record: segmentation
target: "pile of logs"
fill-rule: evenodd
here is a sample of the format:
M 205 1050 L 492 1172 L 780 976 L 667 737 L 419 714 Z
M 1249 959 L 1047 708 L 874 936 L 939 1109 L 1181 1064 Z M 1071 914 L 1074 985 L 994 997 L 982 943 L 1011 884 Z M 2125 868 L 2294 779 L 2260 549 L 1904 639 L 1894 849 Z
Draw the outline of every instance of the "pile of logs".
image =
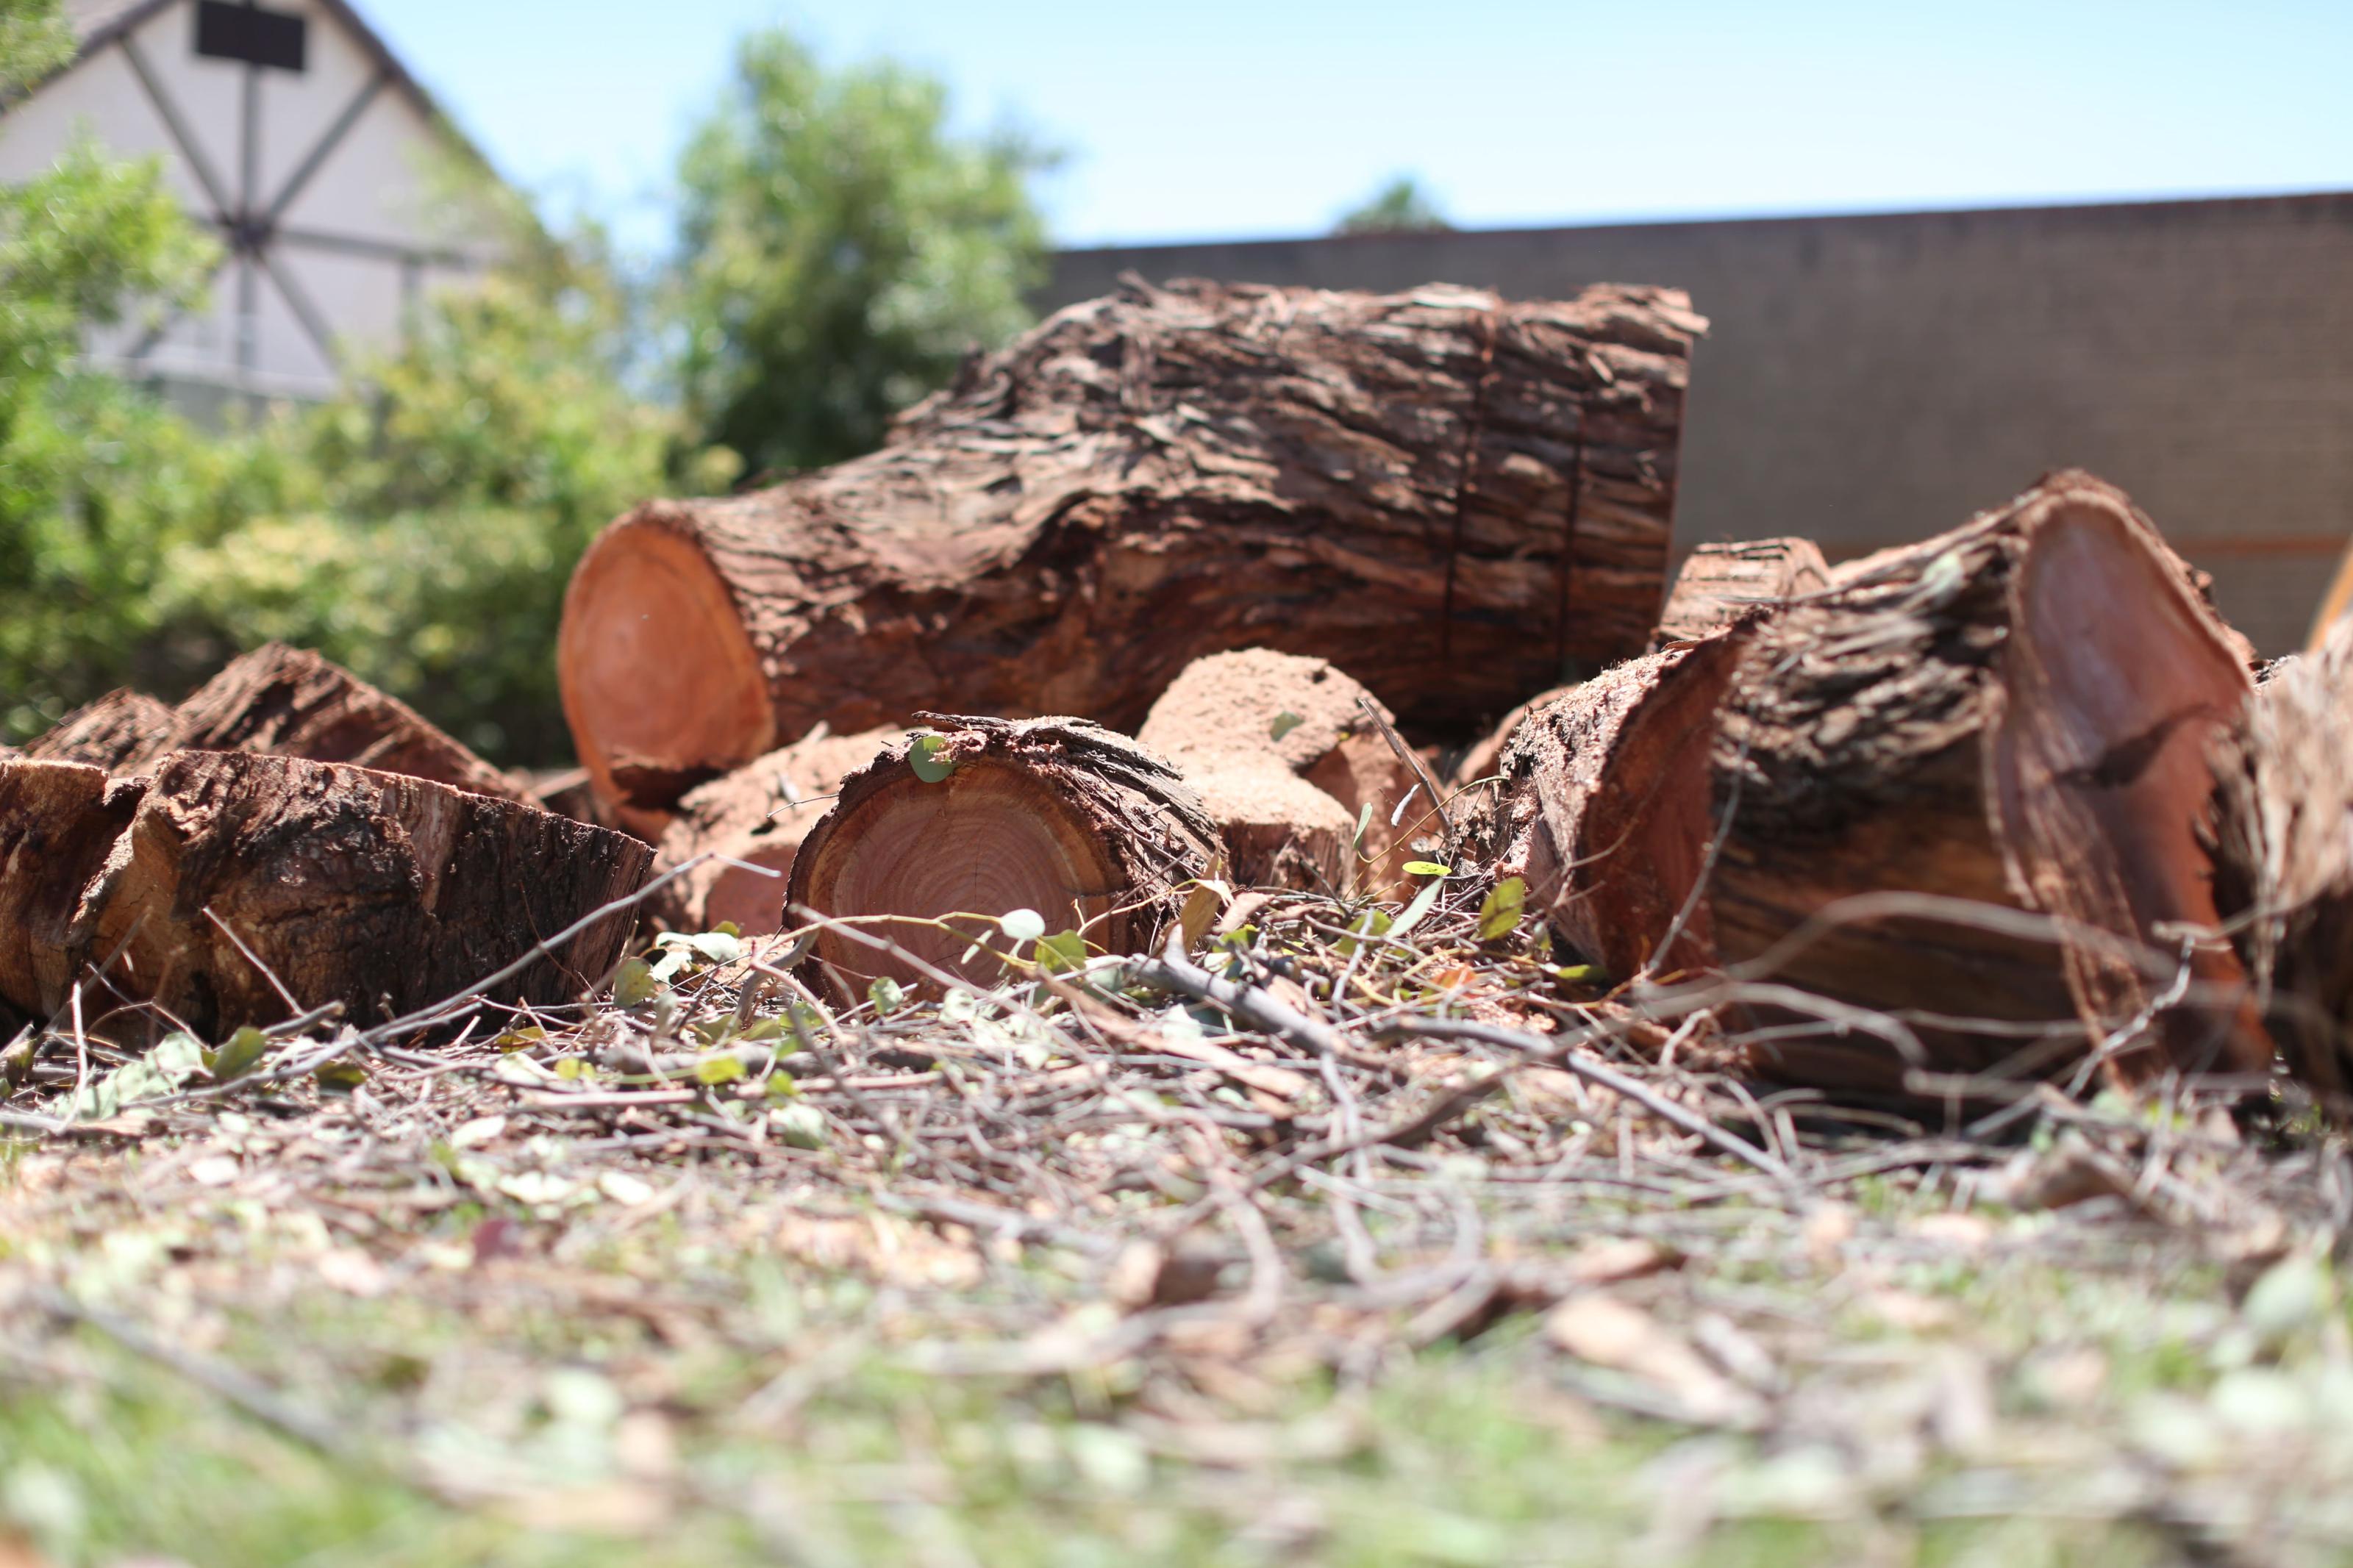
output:
M 670 928 L 771 932 L 819 918 L 807 973 L 845 994 L 998 976 L 993 931 L 1071 931 L 1091 952 L 1156 952 L 1212 886 L 1299 889 L 1351 901 L 1409 896 L 1409 859 L 1440 859 L 1470 894 L 1516 878 L 1555 947 L 1630 1000 L 1709 1005 L 1732 1063 L 1758 1079 L 1865 1098 L 1968 1100 L 2026 1079 L 2140 1086 L 2173 1071 L 2263 1077 L 2277 1054 L 2325 1099 L 2353 1096 L 2353 636 L 2266 679 L 2149 521 L 2109 484 L 2068 471 L 1933 540 L 1834 565 L 1800 538 L 1700 546 L 1668 582 L 1677 449 L 1692 346 L 1704 325 L 1672 291 L 1602 287 L 1549 304 L 1442 287 L 1390 296 L 1142 283 L 1057 316 L 907 414 L 880 452 L 744 497 L 648 503 L 609 527 L 577 567 L 555 652 L 585 783 L 533 794 L 388 698 L 314 657 L 275 647 L 247 657 L 178 707 L 117 692 L 0 765 L 0 1001 L 36 1015 L 93 997 L 216 1029 L 338 1001 L 359 1018 L 396 1014 L 527 955 L 498 999 L 543 1006 L 578 997 L 624 951 L 635 893 Z

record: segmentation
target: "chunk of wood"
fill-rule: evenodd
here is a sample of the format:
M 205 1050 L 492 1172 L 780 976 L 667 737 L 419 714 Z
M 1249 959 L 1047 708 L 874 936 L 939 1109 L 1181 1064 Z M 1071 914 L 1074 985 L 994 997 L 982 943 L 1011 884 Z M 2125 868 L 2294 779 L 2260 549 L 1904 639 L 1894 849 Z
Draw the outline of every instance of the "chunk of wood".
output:
M 1094 952 L 1149 952 L 1179 914 L 1185 885 L 1208 872 L 1219 839 L 1198 795 L 1171 764 L 1132 740 L 1082 720 L 1053 718 L 1020 721 L 918 714 L 938 729 L 899 740 L 842 781 L 837 801 L 803 840 L 789 877 L 788 903 L 850 922 L 938 969 L 993 985 L 1006 975 L 997 953 L 1013 946 L 995 922 L 1016 909 L 1037 911 L 1048 933 L 1079 931 Z M 929 986 L 921 969 L 828 930 L 812 954 L 848 994 L 860 996 L 875 976 Z
M 1370 700 L 1384 720 L 1391 717 L 1366 689 L 1325 660 L 1256 647 L 1195 659 L 1154 705 L 1137 734 L 1142 744 L 1174 763 L 1198 793 L 1227 848 L 1230 875 L 1240 883 L 1349 894 L 1361 888 L 1387 892 L 1403 884 L 1409 829 L 1429 816 L 1431 805 L 1417 792 L 1418 775 L 1386 740 L 1361 704 Z M 1368 805 L 1373 809 L 1363 846 L 1367 863 L 1360 868 L 1350 852 L 1356 823 Z M 1413 794 L 1419 805 L 1396 827 L 1388 818 Z
M 1013 716 L 1072 712 L 1127 730 L 1193 658 L 1255 645 L 1327 658 L 1381 693 L 1409 724 L 1454 730 L 1556 682 L 1566 662 L 1606 663 L 1641 650 L 1662 595 L 1689 353 L 1704 324 L 1675 290 L 1595 287 L 1565 302 L 1519 302 L 1453 287 L 1389 296 L 1190 282 L 1072 305 L 906 414 L 881 451 L 744 497 L 645 504 L 607 529 L 580 562 L 567 594 L 557 661 L 567 721 L 600 792 L 638 812 L 665 813 L 686 789 L 825 723 L 849 733 L 940 705 Z
M 1527 903 L 1571 949 L 1620 980 L 1647 971 L 1663 978 L 1715 963 L 1712 917 L 1704 900 L 1694 899 L 1713 828 L 1710 763 L 1717 710 L 1748 635 L 1745 626 L 1627 662 L 1532 708 L 1496 749 L 1499 781 L 1470 795 L 1459 831 L 1458 858 L 1485 867 L 1496 879 L 1521 876 L 1527 885 Z
M 843 737 L 821 731 L 692 790 L 680 801 L 676 817 L 660 838 L 655 869 L 658 876 L 705 854 L 713 857 L 675 877 L 651 897 L 652 913 L 672 931 L 702 931 L 731 921 L 746 935 L 773 933 L 783 927 L 786 875 L 807 834 L 828 809 L 844 778 L 905 734 L 902 729 L 884 728 Z
M 1652 647 L 1701 638 L 1774 605 L 1827 586 L 1832 574 L 1817 544 L 1810 539 L 1785 537 L 1746 542 L 1699 544 L 1680 570 L 1661 615 Z
M 1852 895 L 1918 892 L 1972 902 L 1992 919 L 1904 912 L 1843 922 L 1776 959 L 1770 980 L 1903 1019 L 1919 1037 L 1919 1061 L 1869 1031 L 1829 1026 L 1755 1047 L 1760 1070 L 1826 1088 L 1902 1093 L 1907 1067 L 2016 1077 L 2071 1068 L 2095 1042 L 2155 1011 L 2154 1030 L 2103 1063 L 2114 1080 L 2137 1084 L 2167 1068 L 2260 1070 L 2271 1048 L 2244 998 L 2243 973 L 2225 945 L 2198 946 L 2189 996 L 2161 1010 L 2175 922 L 2211 928 L 2217 913 L 2197 826 L 2211 787 L 2206 748 L 2251 690 L 2242 644 L 2213 615 L 2187 568 L 2120 491 L 2084 473 L 2063 472 L 1949 534 L 1882 555 L 1841 576 L 1837 590 L 1760 620 L 1744 650 L 1715 747 L 1715 809 L 1731 822 L 1709 889 L 1715 943 L 1727 964 L 1757 960 Z M 2037 940 L 2000 917 L 2023 910 L 2054 918 L 2065 941 Z
M 2234 941 L 2257 989 L 2257 998 L 2288 1068 L 2337 1120 L 2353 1120 L 2353 619 L 2329 626 L 2319 650 L 2280 662 L 2215 748 L 2213 815 L 2210 828 L 2218 909 L 2233 924 Z
M 87 763 L 111 772 L 133 770 L 170 748 L 174 711 L 160 700 L 130 689 L 117 689 L 71 712 L 53 729 L 30 742 L 24 754 L 34 759 Z
M 84 991 L 90 1018 L 145 1002 L 207 1037 L 339 1000 L 361 1024 L 425 1006 L 486 977 L 573 922 L 643 885 L 651 852 L 636 840 L 487 795 L 364 768 L 237 752 L 174 752 L 133 779 L 66 763 L 0 762 L 0 999 L 33 1014 L 55 1012 L 76 978 L 102 964 Z M 616 962 L 634 919 L 626 908 L 604 917 L 489 994 L 493 1000 L 545 1005 L 577 997 Z

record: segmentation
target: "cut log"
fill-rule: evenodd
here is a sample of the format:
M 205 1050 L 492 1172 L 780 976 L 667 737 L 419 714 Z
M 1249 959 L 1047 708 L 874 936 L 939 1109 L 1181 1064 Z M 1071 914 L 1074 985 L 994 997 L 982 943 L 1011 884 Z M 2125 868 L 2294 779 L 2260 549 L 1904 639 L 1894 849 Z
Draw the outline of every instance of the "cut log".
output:
M 828 808 L 844 778 L 905 734 L 902 730 L 886 728 L 845 737 L 820 732 L 692 790 L 680 803 L 676 818 L 661 838 L 655 868 L 658 876 L 702 855 L 715 856 L 665 884 L 650 900 L 654 915 L 671 931 L 703 931 L 731 921 L 746 935 L 771 933 L 782 928 L 786 876 L 804 837 Z
M 1661 616 L 1652 647 L 1701 638 L 1775 605 L 1826 587 L 1832 575 L 1817 544 L 1805 538 L 1774 538 L 1743 542 L 1700 544 L 1681 568 Z
M 155 1003 L 168 1016 L 209 1037 L 337 1000 L 362 1024 L 423 1006 L 480 981 L 585 915 L 643 885 L 651 852 L 636 840 L 477 793 L 364 768 L 234 752 L 174 752 L 129 780 L 69 763 L 0 763 L 0 997 L 30 1013 L 54 1012 L 75 977 L 102 962 L 105 974 L 85 989 L 92 1019 L 114 1003 Z M 493 1000 L 548 1004 L 576 997 L 617 960 L 634 917 L 626 909 L 599 921 L 490 994 Z
M 2288 1068 L 2338 1121 L 2353 1120 L 2353 621 L 2338 620 L 2316 651 L 2281 662 L 2216 750 L 2213 819 L 2210 830 L 2219 910 L 2233 922 L 2234 940 L 2256 986 L 2257 997 Z
M 2087 1045 L 2153 1010 L 2154 1033 L 2104 1063 L 2114 1080 L 2136 1084 L 2164 1069 L 2259 1069 L 2270 1055 L 2234 957 L 2218 942 L 2196 950 L 2192 994 L 2179 1005 L 2158 1008 L 2162 984 L 2117 945 L 2150 942 L 2158 969 L 2170 965 L 2169 922 L 2211 928 L 2217 915 L 2197 826 L 2211 787 L 2206 747 L 2251 689 L 2242 648 L 2203 600 L 2189 571 L 2121 492 L 2088 475 L 2053 475 L 2008 505 L 1938 539 L 1882 555 L 1841 578 L 1836 591 L 1762 619 L 1745 648 L 1715 748 L 1716 808 L 1731 824 L 1709 889 L 1715 942 L 1726 963 L 1756 960 L 1849 895 L 1918 892 L 2048 915 L 2073 935 L 2056 944 L 1988 922 L 1911 914 L 1847 922 L 1778 961 L 1771 980 L 1905 1019 L 1920 1037 L 1926 1068 L 1967 1074 L 2052 1072 L 2081 1060 Z M 1757 1047 L 1757 1066 L 1774 1076 L 1835 1089 L 1902 1092 L 1907 1064 L 1894 1047 L 1862 1031 L 1823 1028 Z
M 1149 952 L 1179 912 L 1185 884 L 1208 873 L 1219 841 L 1197 795 L 1169 763 L 1133 741 L 1084 721 L 1052 718 L 1019 721 L 921 715 L 939 729 L 898 741 L 842 781 L 835 805 L 804 838 L 788 879 L 788 904 L 852 921 L 937 968 L 992 985 L 1004 978 L 1003 965 L 987 951 L 965 956 L 976 939 L 1005 950 L 995 920 L 1014 910 L 1036 910 L 1050 933 L 1078 930 L 1095 952 Z M 812 954 L 849 996 L 862 996 L 870 979 L 885 975 L 909 984 L 929 984 L 916 967 L 828 930 Z
M 1381 693 L 1409 723 L 1452 731 L 1556 682 L 1566 662 L 1609 663 L 1643 648 L 1662 596 L 1689 352 L 1704 324 L 1675 290 L 1594 287 L 1565 303 L 1524 303 L 1451 287 L 1390 296 L 1191 282 L 1072 305 L 907 413 L 882 450 L 750 496 L 644 505 L 608 529 L 585 555 L 568 589 L 557 657 L 565 708 L 581 759 L 607 796 L 659 814 L 694 780 L 733 769 L 822 721 L 849 733 L 944 705 L 1010 716 L 1073 712 L 1129 730 L 1191 658 L 1252 645 L 1325 658 Z
M 314 653 L 273 642 L 233 660 L 176 710 L 168 742 L 170 749 L 250 752 L 354 765 L 451 785 L 455 788 L 519 802 L 528 798 L 528 787 L 488 763 L 407 706 Z
M 1478 864 L 1498 880 L 1518 875 L 1527 883 L 1527 903 L 1569 947 L 1620 981 L 1647 971 L 1663 979 L 1715 963 L 1712 918 L 1704 900 L 1694 900 L 1713 829 L 1709 762 L 1718 708 L 1750 631 L 1746 625 L 1625 663 L 1534 707 L 1497 749 L 1500 781 L 1472 793 L 1459 829 L 1459 859 Z
M 1409 830 L 1430 815 L 1430 804 L 1417 793 L 1418 773 L 1398 755 L 1359 703 L 1373 700 L 1383 719 L 1391 718 L 1365 688 L 1325 660 L 1259 648 L 1211 655 L 1192 662 L 1154 705 L 1137 734 L 1145 747 L 1172 761 L 1198 793 L 1228 850 L 1229 874 L 1240 883 L 1349 894 L 1360 888 L 1385 893 L 1403 884 Z M 1360 868 L 1350 854 L 1356 825 L 1366 805 L 1373 807 Z M 1388 818 L 1411 793 L 1419 804 L 1394 828 Z
M 49 731 L 31 742 L 24 754 L 37 760 L 82 763 L 111 772 L 133 771 L 170 748 L 174 711 L 160 700 L 128 689 L 117 689 L 72 712 Z

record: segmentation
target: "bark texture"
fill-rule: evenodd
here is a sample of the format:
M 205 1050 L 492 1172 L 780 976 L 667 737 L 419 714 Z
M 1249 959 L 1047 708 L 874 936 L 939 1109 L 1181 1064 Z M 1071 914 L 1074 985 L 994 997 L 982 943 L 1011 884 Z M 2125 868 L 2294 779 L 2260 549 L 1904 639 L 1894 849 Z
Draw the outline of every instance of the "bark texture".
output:
M 730 770 L 823 721 L 849 732 L 942 705 L 1018 716 L 1067 711 L 1129 729 L 1191 658 L 1252 645 L 1328 658 L 1376 689 L 1411 724 L 1455 729 L 1556 682 L 1566 661 L 1610 662 L 1641 649 L 1662 598 L 1690 350 L 1704 323 L 1674 290 L 1595 287 L 1565 302 L 1518 302 L 1452 287 L 1388 296 L 1187 282 L 1073 305 L 909 412 L 881 451 L 744 498 L 649 503 L 608 528 L 580 563 L 568 592 L 558 658 L 567 720 L 598 788 L 638 812 L 662 812 L 695 776 Z
M 1815 542 L 1802 538 L 1776 538 L 1741 542 L 1700 544 L 1677 574 L 1653 639 L 1653 647 L 1701 638 L 1777 604 L 1820 590 L 1829 584 L 1832 574 Z
M 2240 645 L 2211 613 L 2189 573 L 2121 492 L 2085 474 L 2054 474 L 2007 506 L 1947 534 L 1850 568 L 1835 593 L 1763 618 L 1745 650 L 1715 748 L 1716 808 L 1732 821 L 1710 888 L 1715 941 L 1726 963 L 1756 960 L 1849 895 L 1920 892 L 2052 916 L 2083 936 L 2056 944 L 1940 916 L 1901 914 L 1849 922 L 1777 959 L 1769 979 L 1906 1019 L 1917 1035 L 1917 1062 L 1874 1035 L 1831 1027 L 1758 1047 L 1758 1067 L 1778 1076 L 1829 1087 L 1900 1091 L 1907 1065 L 1963 1073 L 2040 1074 L 2072 1065 L 2096 1040 L 2154 1006 L 2173 943 L 2155 935 L 2162 923 L 2215 924 L 2212 888 L 2196 827 L 2211 786 L 2206 749 L 2251 689 Z M 2158 1016 L 2154 1043 L 2108 1058 L 2107 1071 L 2129 1083 L 2166 1068 L 2260 1068 L 2270 1047 L 2244 999 L 2242 970 L 2225 947 L 2199 948 L 2191 998 Z M 2097 934 L 2152 947 L 2142 965 Z
M 1371 700 L 1384 719 L 1391 717 L 1363 686 L 1324 660 L 1259 648 L 1208 656 L 1192 662 L 1154 705 L 1137 735 L 1144 746 L 1173 762 L 1198 793 L 1226 847 L 1231 877 L 1246 884 L 1347 893 L 1362 888 L 1385 894 L 1403 882 L 1409 830 L 1430 810 L 1426 798 L 1394 828 L 1389 817 L 1415 789 L 1418 774 L 1398 755 L 1360 704 Z M 1367 805 L 1373 808 L 1359 866 L 1351 852 L 1356 823 Z
M 665 884 L 649 900 L 655 916 L 672 931 L 702 931 L 731 921 L 746 935 L 772 933 L 782 927 L 786 881 L 801 842 L 828 809 L 845 778 L 905 733 L 899 729 L 881 729 L 844 737 L 820 731 L 692 790 L 680 802 L 677 816 L 659 841 L 656 873 L 667 872 L 704 854 L 715 856 Z M 728 862 L 737 861 L 767 869 L 769 876 Z
M 1133 741 L 1084 721 L 1056 718 L 1025 721 L 918 715 L 937 726 L 940 748 L 924 756 L 913 738 L 899 739 L 842 782 L 838 801 L 802 842 L 789 879 L 788 903 L 860 923 L 935 967 L 995 983 L 1004 971 L 988 951 L 965 956 L 975 939 L 1003 951 L 995 919 L 1017 908 L 1038 911 L 1049 934 L 1076 929 L 1096 952 L 1149 952 L 1179 912 L 1185 884 L 1208 873 L 1219 841 L 1198 797 L 1172 765 Z M 910 984 L 928 984 L 920 970 L 828 930 L 812 955 L 847 994 L 861 996 L 871 978 L 887 975 Z M 871 918 L 893 916 L 948 921 L 953 931 Z M 915 770 L 919 759 L 935 777 L 928 781 Z
M 117 689 L 72 712 L 51 731 L 31 742 L 24 754 L 40 760 L 82 763 L 111 772 L 132 771 L 170 748 L 174 717 L 172 708 L 155 698 L 127 689 Z
M 2287 1067 L 2339 1121 L 2353 1119 L 2353 710 L 2347 705 L 2353 678 L 2353 622 L 2338 621 L 2317 651 L 2282 662 L 2217 748 L 2211 828 L 2218 908 L 2237 923 L 2234 937 Z
M 1745 626 L 1627 662 L 1532 708 L 1496 750 L 1501 782 L 1475 791 L 1462 815 L 1458 857 L 1487 868 L 1494 879 L 1525 878 L 1530 909 L 1541 913 L 1559 938 L 1619 980 L 1647 971 L 1666 977 L 1715 963 L 1712 916 L 1704 900 L 1694 900 L 1712 832 L 1709 762 L 1718 708 L 1749 633 Z
M 577 919 L 643 884 L 651 852 L 634 840 L 511 803 L 428 782 L 361 768 L 235 752 L 174 752 L 128 780 L 69 763 L 0 763 L 0 997 L 31 1013 L 53 1012 L 88 965 L 105 965 L 85 990 L 93 1019 L 112 1005 L 153 1002 L 198 1032 L 213 1034 L 339 999 L 361 1023 L 423 1006 L 480 980 Z M 595 924 L 491 994 L 495 1000 L 547 1004 L 576 996 L 617 959 L 633 920 L 624 910 Z

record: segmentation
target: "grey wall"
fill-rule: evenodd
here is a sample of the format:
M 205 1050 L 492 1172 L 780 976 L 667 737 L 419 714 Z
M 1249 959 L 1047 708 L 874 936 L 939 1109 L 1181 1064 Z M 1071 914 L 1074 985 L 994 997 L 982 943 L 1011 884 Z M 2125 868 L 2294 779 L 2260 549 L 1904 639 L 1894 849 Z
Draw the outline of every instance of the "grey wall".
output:
M 1694 363 L 1678 521 L 1679 543 L 1789 532 L 1816 536 L 1834 559 L 1947 529 L 2059 466 L 2083 466 L 2126 488 L 2189 557 L 2215 574 L 2217 602 L 2268 653 L 2297 647 L 2353 526 L 2353 195 L 1925 214 L 1366 237 L 1068 251 L 1058 256 L 1043 304 L 1057 306 L 1113 289 L 1120 273 L 1389 290 L 1442 279 L 1521 297 L 1558 296 L 1597 280 L 1683 287 L 1713 324 Z

